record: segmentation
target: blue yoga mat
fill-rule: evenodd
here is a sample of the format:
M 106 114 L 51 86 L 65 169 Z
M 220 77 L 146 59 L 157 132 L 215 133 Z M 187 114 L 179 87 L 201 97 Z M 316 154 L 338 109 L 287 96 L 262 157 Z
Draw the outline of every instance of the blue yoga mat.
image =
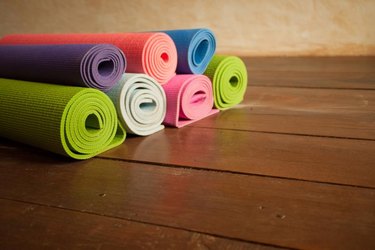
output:
M 215 37 L 212 31 L 208 29 L 184 29 L 180 30 L 172 30 L 162 31 L 170 36 L 173 40 L 176 46 L 178 55 L 178 62 L 176 72 L 178 74 L 202 74 L 206 69 L 215 52 L 216 48 L 216 42 Z

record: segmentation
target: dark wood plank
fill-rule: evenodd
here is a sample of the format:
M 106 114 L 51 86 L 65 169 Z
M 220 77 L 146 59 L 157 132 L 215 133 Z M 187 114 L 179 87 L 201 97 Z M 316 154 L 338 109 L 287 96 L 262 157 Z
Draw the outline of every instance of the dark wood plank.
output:
M 248 82 L 249 88 L 252 86 L 284 87 L 316 88 L 341 89 L 368 89 L 375 90 L 375 72 L 309 72 L 287 71 L 281 71 L 277 72 L 273 71 L 252 71 L 248 70 Z
M 339 249 L 375 249 L 375 190 L 371 189 L 332 185 L 280 179 L 179 168 L 168 168 L 148 165 L 98 159 L 81 162 L 68 163 L 55 159 L 53 155 L 39 155 L 30 151 L 19 155 L 21 159 L 7 158 L 0 163 L 0 198 L 11 199 L 109 216 L 142 222 L 162 225 L 241 240 L 295 248 L 312 249 L 332 248 Z
M 197 127 L 205 127 L 282 133 L 287 133 L 307 135 L 326 136 L 375 140 L 375 91 L 351 90 L 313 89 L 289 88 L 283 88 L 249 87 L 242 104 L 236 106 L 217 115 L 209 117 L 190 126 Z
M 174 129 L 170 128 L 148 137 L 128 137 L 125 143 L 119 147 L 100 155 L 103 157 L 170 165 L 219 170 L 244 173 L 300 179 L 312 181 L 335 183 L 371 187 L 375 187 L 375 170 L 373 166 L 375 159 L 375 141 L 349 140 L 334 138 L 325 138 L 239 131 L 187 127 L 182 129 Z M 2 139 L 3 152 L 1 156 L 5 159 L 15 157 L 11 150 L 6 150 L 6 147 L 17 149 L 20 144 L 14 144 Z M 206 125 L 212 118 L 208 118 L 198 123 Z M 283 124 L 280 120 L 278 123 L 274 122 L 274 126 L 278 125 L 282 128 Z M 265 121 L 259 125 L 270 126 Z M 298 121 L 295 117 L 289 123 L 291 127 L 293 120 Z M 225 111 L 220 115 L 232 114 Z M 223 121 L 233 120 L 230 116 Z M 238 124 L 242 124 L 241 119 L 237 118 Z M 318 123 L 313 123 L 311 127 L 315 124 L 318 128 Z
M 310 72 L 375 72 L 375 56 L 361 56 L 359 57 L 343 56 L 341 57 L 242 57 L 245 63 L 251 71 L 287 71 Z
M 128 221 L 122 219 L 114 218 L 62 209 L 58 209 L 44 206 L 0 199 L 0 219 L 2 223 L 0 225 L 0 249 L 104 249 L 221 249 L 277 249 L 279 248 L 226 239 L 209 235 L 153 225 L 146 224 Z
M 375 91 L 369 90 L 353 90 L 331 89 L 311 89 L 289 88 L 275 88 L 254 87 L 249 87 L 244 98 L 244 103 L 256 106 L 266 107 L 272 109 L 276 109 L 282 112 L 285 110 L 293 110 L 309 112 L 324 112 L 335 113 L 358 112 L 362 113 L 371 112 L 375 112 Z
M 307 180 L 360 186 L 375 187 L 375 141 L 350 140 L 331 138 L 326 138 L 286 135 L 200 128 L 187 127 L 182 129 L 169 129 L 151 136 L 143 138 L 135 137 L 127 139 L 126 143 L 117 148 L 102 154 L 103 157 L 171 165 L 220 170 Z
M 266 86 L 279 86 L 296 87 L 319 88 L 338 88 L 361 89 L 375 89 L 375 57 L 245 57 L 243 58 L 248 70 L 249 85 Z
M 277 246 L 308 249 L 375 249 L 375 168 L 375 147 L 374 132 L 375 96 L 373 90 L 363 91 L 359 89 L 374 89 L 375 57 L 338 57 L 330 58 L 245 58 L 249 73 L 249 87 L 245 102 L 232 109 L 182 129 L 169 129 L 148 137 L 129 137 L 125 144 L 92 160 L 77 162 L 0 138 L 0 248 L 19 249 L 34 247 L 68 248 L 120 248 L 126 243 L 129 248 L 256 248 Z

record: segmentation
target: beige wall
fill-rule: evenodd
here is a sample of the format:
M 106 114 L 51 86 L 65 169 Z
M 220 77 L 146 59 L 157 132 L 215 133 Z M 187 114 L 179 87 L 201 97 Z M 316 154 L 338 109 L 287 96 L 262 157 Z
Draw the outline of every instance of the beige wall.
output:
M 218 52 L 254 55 L 375 55 L 375 0 L 223 0 L 211 1 L 187 0 L 183 1 L 173 0 L 163 0 L 157 1 L 143 0 L 0 0 L 0 35 L 11 33 L 72 32 L 123 32 L 198 27 L 209 27 L 214 30 L 218 40 Z

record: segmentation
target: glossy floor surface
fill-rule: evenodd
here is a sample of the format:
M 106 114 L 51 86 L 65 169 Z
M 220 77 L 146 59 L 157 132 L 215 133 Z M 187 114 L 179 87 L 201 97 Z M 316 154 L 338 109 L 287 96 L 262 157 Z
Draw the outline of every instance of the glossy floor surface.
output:
M 319 249 L 375 249 L 375 57 L 297 58 L 244 58 L 249 71 L 249 84 L 244 103 L 181 129 L 168 128 L 149 137 L 129 137 L 122 146 L 87 161 L 71 161 L 51 153 L 0 138 L 0 249 L 78 249 L 269 249 L 286 248 Z

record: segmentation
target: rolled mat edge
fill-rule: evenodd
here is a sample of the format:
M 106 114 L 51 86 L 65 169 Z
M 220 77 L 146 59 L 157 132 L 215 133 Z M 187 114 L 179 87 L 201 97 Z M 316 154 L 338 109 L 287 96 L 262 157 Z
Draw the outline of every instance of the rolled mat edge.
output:
M 224 110 L 234 106 L 242 101 L 247 88 L 247 71 L 246 66 L 240 58 L 236 56 L 214 55 L 205 72 L 204 71 L 204 75 L 208 76 L 212 82 L 213 86 L 214 105 L 217 109 Z
M 209 78 L 203 75 L 190 75 L 177 75 L 171 79 L 168 83 L 162 86 L 165 91 L 167 99 L 167 112 L 163 123 L 166 125 L 180 128 L 219 112 L 219 110 L 213 108 L 212 84 Z
M 75 86 L 90 87 L 105 91 L 109 90 L 121 77 L 126 67 L 126 59 L 122 51 L 116 46 L 109 44 L 59 44 L 55 45 L 0 45 L 0 77 L 35 82 L 40 82 L 69 85 Z
M 84 33 L 50 34 L 13 34 L 4 36 L 0 40 L 0 44 L 74 44 L 103 43 L 112 44 L 120 48 L 126 56 L 127 62 L 127 71 L 133 73 L 146 73 L 155 79 L 161 84 L 167 82 L 175 73 L 177 65 L 177 53 L 175 45 L 172 39 L 167 34 L 160 32 L 147 32 L 143 33 Z
M 163 122 L 166 112 L 166 97 L 163 89 L 159 83 L 154 79 L 146 74 L 128 73 L 123 75 L 119 82 L 108 92 L 106 93 L 114 103 L 121 123 L 128 133 L 144 136 L 149 135 L 164 129 L 164 125 L 160 124 Z
M 118 121 L 115 108 L 109 98 L 102 92 L 96 89 L 66 86 L 41 83 L 36 83 L 0 78 L 0 123 L 0 136 L 47 150 L 62 155 L 81 160 L 90 158 L 103 152 L 119 145 L 125 140 L 126 134 L 124 130 L 120 125 Z
M 175 43 L 178 55 L 178 59 L 176 71 L 179 74 L 203 74 L 212 58 L 216 50 L 216 39 L 213 31 L 207 28 L 201 28 L 197 29 L 186 29 L 168 30 L 160 31 L 169 35 Z

